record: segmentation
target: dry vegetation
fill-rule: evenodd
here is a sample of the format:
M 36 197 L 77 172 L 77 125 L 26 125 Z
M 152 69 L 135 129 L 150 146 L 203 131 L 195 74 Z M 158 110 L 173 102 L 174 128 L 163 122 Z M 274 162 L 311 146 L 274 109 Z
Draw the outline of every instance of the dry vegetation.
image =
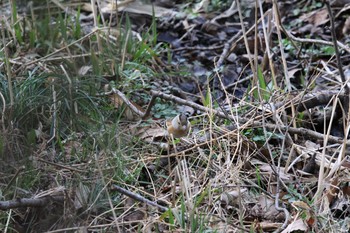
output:
M 348 232 L 350 228 L 348 155 L 349 111 L 349 48 L 350 6 L 346 1 L 249 1 L 155 1 L 153 6 L 148 1 L 72 1 L 63 3 L 53 0 L 44 2 L 1 1 L 0 80 L 0 198 L 0 228 L 4 232 Z M 191 130 L 187 136 L 175 138 L 168 134 L 164 122 L 181 113 L 189 117 Z

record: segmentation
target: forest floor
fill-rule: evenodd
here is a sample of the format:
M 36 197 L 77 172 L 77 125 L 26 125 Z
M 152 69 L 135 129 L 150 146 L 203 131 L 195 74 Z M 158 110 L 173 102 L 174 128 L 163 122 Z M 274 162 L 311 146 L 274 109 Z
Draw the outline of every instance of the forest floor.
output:
M 350 3 L 341 0 L 331 1 L 298 0 L 186 1 L 157 0 L 153 1 L 58 1 L 10 1 L 2 3 L 0 53 L 0 229 L 7 232 L 350 232 L 349 144 L 348 137 L 350 125 L 349 105 L 350 49 Z

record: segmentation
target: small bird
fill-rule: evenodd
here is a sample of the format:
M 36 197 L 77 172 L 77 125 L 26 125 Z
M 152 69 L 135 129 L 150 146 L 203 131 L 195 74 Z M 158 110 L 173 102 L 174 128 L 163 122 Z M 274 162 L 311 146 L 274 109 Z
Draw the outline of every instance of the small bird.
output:
M 183 137 L 187 135 L 191 127 L 191 125 L 189 121 L 188 120 L 187 116 L 183 114 L 179 114 L 171 120 L 167 120 L 166 122 L 167 130 L 169 134 L 169 135 L 173 135 L 174 138 L 178 138 Z

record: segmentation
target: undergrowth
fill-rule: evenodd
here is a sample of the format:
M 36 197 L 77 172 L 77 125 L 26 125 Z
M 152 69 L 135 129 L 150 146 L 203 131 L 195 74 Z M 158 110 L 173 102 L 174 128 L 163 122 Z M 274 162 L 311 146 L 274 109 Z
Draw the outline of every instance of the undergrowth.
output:
M 102 214 L 106 221 L 100 221 L 98 215 L 105 212 L 108 216 L 113 212 L 119 212 L 110 204 L 118 206 L 120 202 L 118 195 L 109 196 L 107 188 L 110 182 L 135 183 L 142 168 L 129 171 L 125 166 L 136 162 L 135 151 L 144 149 L 138 146 L 139 141 L 126 133 L 121 123 L 122 112 L 116 110 L 109 97 L 103 95 L 105 85 L 112 82 L 117 87 L 123 87 L 124 92 L 136 91 L 147 87 L 148 77 L 155 75 L 149 61 L 156 54 L 150 45 L 137 41 L 132 37 L 130 27 L 123 28 L 121 36 L 115 41 L 108 41 L 108 34 L 102 30 L 92 33 L 90 37 L 82 37 L 78 10 L 77 18 L 64 14 L 52 5 L 47 9 L 39 5 L 39 12 L 32 11 L 29 15 L 18 14 L 16 5 L 12 5 L 13 19 L 16 23 L 12 31 L 3 29 L 2 40 L 6 44 L 10 42 L 6 47 L 2 44 L 0 55 L 2 61 L 7 61 L 9 66 L 2 66 L 0 71 L 1 115 L 1 133 L 0 142 L 2 185 L 0 196 L 1 200 L 9 200 L 15 198 L 42 196 L 47 192 L 59 193 L 69 191 L 75 201 L 65 206 L 51 206 L 40 210 L 32 209 L 22 215 L 19 211 L 4 211 L 0 213 L 0 228 L 15 232 L 24 229 L 39 232 L 73 226 L 78 222 L 96 218 L 97 223 L 108 222 L 107 218 Z M 13 63 L 20 53 L 24 54 L 20 63 Z M 6 23 L 11 24 L 10 18 L 3 18 L 2 25 Z M 34 9 L 31 4 L 30 10 Z

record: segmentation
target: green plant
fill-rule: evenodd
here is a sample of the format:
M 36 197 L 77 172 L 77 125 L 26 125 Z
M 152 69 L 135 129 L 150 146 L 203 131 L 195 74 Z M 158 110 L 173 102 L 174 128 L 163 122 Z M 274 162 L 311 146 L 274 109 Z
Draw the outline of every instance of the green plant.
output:
M 166 220 L 170 225 L 171 230 L 179 229 L 180 226 L 183 231 L 189 232 L 216 232 L 210 229 L 207 225 L 207 214 L 203 213 L 200 213 L 199 208 L 202 203 L 208 195 L 209 190 L 208 188 L 203 191 L 199 197 L 194 200 L 194 206 L 192 210 L 189 210 L 183 196 L 180 199 L 180 205 L 179 209 L 170 209 L 162 214 L 160 218 L 162 220 Z
M 167 118 L 171 118 L 177 115 L 178 113 L 176 109 L 171 105 L 167 102 L 158 102 L 153 106 L 154 112 L 154 117 L 162 119 Z
M 73 226 L 75 221 L 92 222 L 105 222 L 99 218 L 95 220 L 96 214 L 109 218 L 114 210 L 110 204 L 120 206 L 119 193 L 109 200 L 107 182 L 139 183 L 144 164 L 139 161 L 148 148 L 123 128 L 122 115 L 111 106 L 108 96 L 97 95 L 104 92 L 102 84 L 111 83 L 114 87 L 123 88 L 124 93 L 140 92 L 136 97 L 143 99 L 150 98 L 146 92 L 141 92 L 151 87 L 150 80 L 158 77 L 152 65 L 166 45 L 157 45 L 157 34 L 155 16 L 151 27 L 141 35 L 142 41 L 134 38 L 131 33 L 131 27 L 125 29 L 115 41 L 102 39 L 109 35 L 102 30 L 98 30 L 87 37 L 81 38 L 82 30 L 79 19 L 80 10 L 78 9 L 76 18 L 59 11 L 43 8 L 40 14 L 25 18 L 27 22 L 22 25 L 20 21 L 13 25 L 19 46 L 11 45 L 8 61 L 29 50 L 36 55 L 31 61 L 24 60 L 25 66 L 8 68 L 16 73 L 16 79 L 8 80 L 3 65 L 0 71 L 0 91 L 6 103 L 0 138 L 1 170 L 5 175 L 2 183 L 9 182 L 18 167 L 24 165 L 26 169 L 5 189 L 1 186 L 1 199 L 29 197 L 57 186 L 64 186 L 72 199 L 76 200 L 72 209 L 59 203 L 52 203 L 41 211 L 54 220 L 47 228 L 34 207 L 23 212 L 19 210 L 24 218 L 19 221 L 34 231 L 41 232 L 56 228 Z M 172 105 L 159 101 L 155 107 L 161 118 L 177 114 Z M 13 224 L 13 210 L 0 213 L 0 225 Z M 67 210 L 72 216 L 71 220 L 65 218 L 62 210 Z M 8 41 L 11 34 L 5 31 L 3 40 Z M 10 104 L 10 91 L 14 93 L 14 103 Z M 78 71 L 83 67 L 88 67 L 88 71 L 82 74 Z M 5 52 L 1 47 L 0 58 L 5 58 Z M 17 12 L 16 5 L 12 8 L 15 19 Z M 100 51 L 98 41 L 103 46 Z
M 254 98 L 258 100 L 261 99 L 267 101 L 268 101 L 271 96 L 271 87 L 268 87 L 272 85 L 267 85 L 265 81 L 265 78 L 263 74 L 260 66 L 258 66 L 257 73 L 258 80 L 258 84 L 256 89 L 254 89 L 253 94 Z M 253 83 L 252 86 L 255 86 Z
M 18 18 L 17 7 L 16 1 L 13 1 L 12 4 L 12 17 L 14 25 L 14 29 L 16 40 L 21 44 L 23 43 L 23 39 L 22 32 L 20 24 L 20 22 L 18 22 Z
M 263 144 L 267 142 L 268 140 L 273 139 L 282 139 L 285 137 L 281 134 L 267 131 L 265 136 L 263 129 L 257 128 L 259 129 L 247 129 L 243 131 L 243 135 L 244 135 L 249 138 L 250 138 L 255 142 Z

